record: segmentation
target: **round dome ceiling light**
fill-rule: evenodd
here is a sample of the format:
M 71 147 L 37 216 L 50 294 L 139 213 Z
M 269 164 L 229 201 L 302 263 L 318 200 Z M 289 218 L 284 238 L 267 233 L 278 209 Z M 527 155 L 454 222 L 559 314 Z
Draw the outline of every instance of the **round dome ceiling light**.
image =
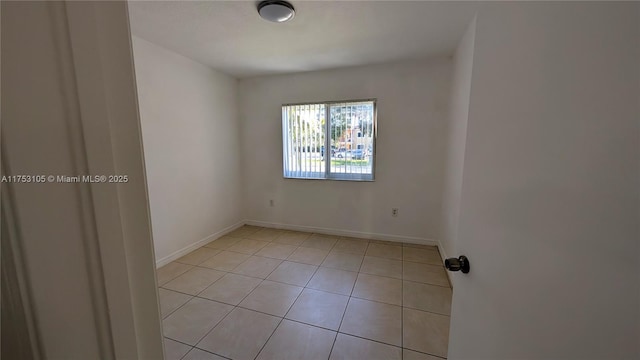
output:
M 266 0 L 259 3 L 257 8 L 259 13 L 262 18 L 269 21 L 274 22 L 280 23 L 285 22 L 293 18 L 295 14 L 295 10 L 293 6 L 287 1 L 274 0 Z

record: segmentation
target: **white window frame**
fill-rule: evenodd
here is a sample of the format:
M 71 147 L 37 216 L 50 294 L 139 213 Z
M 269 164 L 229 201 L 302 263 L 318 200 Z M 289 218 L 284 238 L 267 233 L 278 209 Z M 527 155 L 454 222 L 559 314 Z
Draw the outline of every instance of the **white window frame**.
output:
M 292 103 L 282 105 L 282 115 L 281 122 L 282 126 L 283 162 L 283 177 L 286 179 L 319 180 L 356 181 L 367 182 L 371 182 L 375 181 L 376 158 L 377 122 L 377 99 L 353 99 L 341 101 L 330 101 L 314 102 Z M 331 138 L 330 134 L 331 130 L 331 126 L 330 111 L 331 105 L 339 104 L 360 103 L 363 102 L 372 102 L 373 106 L 372 133 L 371 174 L 353 173 L 345 173 L 331 172 Z M 325 167 L 324 172 L 304 172 L 305 176 L 295 176 L 296 172 L 290 171 L 288 174 L 286 166 L 288 153 L 287 154 L 288 140 L 288 129 L 285 125 L 284 112 L 285 107 L 292 106 L 304 106 L 306 105 L 325 105 L 325 110 L 324 141 Z

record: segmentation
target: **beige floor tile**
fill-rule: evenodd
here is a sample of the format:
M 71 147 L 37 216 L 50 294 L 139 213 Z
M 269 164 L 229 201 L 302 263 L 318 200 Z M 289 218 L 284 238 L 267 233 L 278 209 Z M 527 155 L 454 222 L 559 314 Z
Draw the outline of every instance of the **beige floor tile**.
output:
M 234 308 L 232 306 L 208 300 L 195 297 L 170 315 L 163 321 L 164 336 L 192 345 L 194 345 L 208 332 L 225 316 Z
M 158 289 L 159 297 L 161 308 L 161 312 L 162 318 L 164 318 L 184 304 L 192 298 L 192 296 L 173 291 L 160 288 Z
M 365 274 L 359 273 L 352 295 L 352 296 L 364 299 L 382 302 L 395 305 L 402 305 L 402 281 L 398 279 Z
M 406 349 L 403 349 L 403 360 L 442 360 L 442 358 L 410 350 Z
M 451 309 L 452 292 L 450 288 L 427 284 L 418 283 L 409 281 L 403 281 L 403 305 L 406 307 L 437 313 L 445 315 L 450 315 Z
M 394 245 L 390 245 L 371 242 L 368 247 L 366 252 L 366 256 L 370 256 L 390 259 L 397 260 L 402 260 L 402 246 Z
M 234 252 L 226 251 L 221 251 L 220 253 L 207 260 L 199 265 L 200 266 L 223 271 L 230 271 L 251 257 L 248 255 Z
M 418 244 L 410 243 L 402 243 L 403 247 L 409 247 L 423 249 L 433 250 L 437 250 L 437 246 L 431 245 Z
M 223 250 L 229 249 L 228 248 L 241 240 L 241 238 L 233 237 L 226 235 L 224 236 L 212 241 L 205 245 L 206 248 L 209 248 Z
M 286 260 L 313 265 L 320 265 L 323 261 L 329 252 L 330 251 L 325 250 L 310 248 L 302 247 L 298 247 Z
M 337 242 L 338 238 L 334 236 L 317 234 L 313 234 L 303 242 L 300 246 L 319 249 L 324 250 L 331 250 L 334 245 Z
M 198 343 L 197 347 L 223 356 L 228 358 L 240 360 L 253 360 L 272 334 L 280 322 L 281 318 L 253 311 L 240 308 L 235 308 L 227 317 Z
M 363 260 L 363 256 L 349 253 L 339 252 L 332 250 L 327 256 L 321 265 L 321 266 L 326 267 L 339 269 L 343 270 L 354 271 L 359 271 L 361 264 Z
M 338 240 L 333 249 L 335 251 L 345 252 L 349 253 L 353 253 L 359 255 L 364 255 L 366 251 L 369 241 L 364 239 L 342 237 Z
M 358 273 L 347 271 L 320 267 L 306 286 L 309 288 L 345 295 L 350 295 Z
M 284 261 L 266 278 L 270 280 L 304 287 L 312 277 L 318 267 L 313 265 L 303 264 L 294 262 Z
M 449 287 L 449 283 L 447 277 L 444 267 L 435 265 L 424 264 L 420 263 L 408 262 L 405 261 L 403 265 L 403 279 L 406 280 L 437 285 Z
M 287 314 L 285 318 L 333 330 L 338 330 L 340 323 L 348 302 L 349 296 L 340 295 L 312 289 L 304 289 L 296 301 Z
M 388 246 L 394 246 L 403 247 L 403 243 L 398 241 L 389 241 L 372 239 L 370 240 L 370 244 L 376 244 Z
M 200 293 L 198 296 L 233 305 L 237 305 L 252 291 L 263 281 L 261 279 L 230 273 L 227 274 Z
M 288 245 L 298 246 L 306 239 L 311 236 L 311 233 L 300 232 L 294 231 L 283 231 L 277 238 L 273 240 L 273 242 Z
M 246 226 L 242 226 L 226 235 L 228 235 L 234 237 L 238 237 L 243 238 L 256 232 L 262 229 L 261 227 L 252 226 L 244 225 Z
M 231 271 L 234 273 L 263 279 L 267 277 L 272 271 L 278 267 L 282 260 L 256 256 L 252 256 L 241 264 Z
M 255 253 L 255 255 L 265 257 L 280 259 L 284 260 L 285 259 L 294 252 L 297 248 L 296 246 L 274 243 L 270 243 Z
M 402 355 L 401 348 L 364 339 L 340 333 L 339 333 L 336 339 L 330 358 L 330 360 L 354 360 L 358 359 L 377 360 L 402 360 Z
M 287 320 L 283 320 L 266 344 L 264 348 L 256 359 L 261 360 L 326 360 L 329 356 L 336 334 L 335 332 Z
M 360 272 L 372 275 L 391 277 L 399 279 L 402 279 L 402 261 L 396 260 L 386 259 L 377 257 L 373 257 L 365 256 L 361 267 Z
M 450 317 L 442 315 L 407 308 L 403 308 L 403 344 L 405 348 L 431 354 L 442 357 L 446 357 L 448 345 Z
M 303 289 L 301 287 L 265 280 L 248 295 L 238 306 L 277 316 L 282 317 L 286 314 L 289 309 Z
M 403 260 L 406 261 L 424 263 L 442 266 L 442 261 L 440 255 L 436 249 L 424 249 L 408 247 L 403 247 Z
M 402 242 L 386 240 L 371 239 L 370 242 L 379 244 L 395 246 L 403 246 L 403 244 Z
M 337 237 L 341 240 L 345 240 L 362 241 L 368 243 L 373 240 L 371 239 L 359 237 L 349 236 L 339 236 Z
M 182 359 L 184 355 L 188 353 L 191 348 L 191 346 L 186 345 L 182 343 L 166 338 L 164 338 L 165 360 L 178 360 Z
M 220 252 L 221 250 L 202 247 L 176 260 L 176 262 L 192 265 L 198 265 L 208 259 Z
M 269 244 L 269 242 L 257 240 L 249 239 L 242 239 L 236 243 L 226 250 L 245 254 L 252 255 L 264 247 Z
M 175 262 L 171 262 L 157 270 L 157 277 L 158 285 L 161 286 L 170 281 L 189 270 L 193 268 L 193 266 L 185 264 Z
M 281 230 L 266 228 L 264 228 L 260 230 L 245 237 L 251 239 L 263 241 L 268 241 L 268 242 L 272 241 L 278 237 L 282 232 Z
M 193 295 L 196 295 L 220 278 L 226 273 L 205 268 L 195 267 L 162 286 L 163 288 L 180 292 Z
M 201 350 L 196 348 L 192 348 L 191 351 L 181 360 L 226 360 L 226 359 L 217 355 Z
M 340 328 L 340 332 L 362 337 L 373 340 L 396 346 L 402 346 L 402 307 L 365 300 L 351 298 L 348 305 Z
M 165 334 L 168 359 L 204 360 L 235 359 L 310 359 L 316 358 L 329 359 L 385 359 L 436 360 L 446 356 L 452 293 L 437 247 L 389 242 L 245 226 L 230 234 L 222 237 L 158 270 L 159 294 Z M 182 293 L 198 294 L 197 298 Z M 188 346 L 197 344 L 200 349 Z

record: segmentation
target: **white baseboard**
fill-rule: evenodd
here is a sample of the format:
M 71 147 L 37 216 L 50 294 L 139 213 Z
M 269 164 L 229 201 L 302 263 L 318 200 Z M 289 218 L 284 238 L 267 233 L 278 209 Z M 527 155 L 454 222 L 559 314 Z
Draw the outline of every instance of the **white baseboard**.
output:
M 443 264 L 444 262 L 444 260 L 448 258 L 448 257 L 444 248 L 441 242 L 439 241 L 438 240 L 437 246 L 440 254 L 442 258 Z
M 244 220 L 208 236 L 190 245 L 156 261 L 156 268 L 161 267 L 201 247 L 210 242 L 227 234 L 244 225 L 251 225 L 271 228 L 318 233 L 323 234 L 354 237 L 368 239 L 417 244 L 424 245 L 436 246 L 440 249 L 440 253 L 443 258 L 443 262 L 446 257 L 442 246 L 438 240 L 416 237 L 355 231 L 340 229 L 307 226 L 277 223 L 253 220 Z
M 424 238 L 385 234 L 364 232 L 354 231 L 341 229 L 327 228 L 286 224 L 252 220 L 245 220 L 246 225 L 251 225 L 272 228 L 316 233 L 341 236 L 355 237 L 368 239 L 410 243 L 423 245 L 438 246 L 439 242 L 436 240 Z
M 224 229 L 223 229 L 204 238 L 192 244 L 169 255 L 160 259 L 156 260 L 156 268 L 159 268 L 187 254 L 192 251 L 197 249 L 208 243 L 229 233 L 236 229 L 245 224 L 245 221 L 241 221 Z
M 448 258 L 447 254 L 443 246 L 440 241 L 439 239 L 438 242 L 437 246 L 442 259 L 442 263 L 444 264 L 446 258 L 447 259 Z M 449 271 L 445 271 L 450 285 L 453 289 L 453 283 L 452 279 L 451 274 Z

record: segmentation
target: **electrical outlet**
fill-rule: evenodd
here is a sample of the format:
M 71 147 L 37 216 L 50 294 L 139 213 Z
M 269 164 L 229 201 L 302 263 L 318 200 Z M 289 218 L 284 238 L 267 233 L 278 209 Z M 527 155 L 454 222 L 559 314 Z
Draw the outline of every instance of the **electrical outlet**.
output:
M 270 202 L 269 203 L 270 207 L 274 207 L 274 200 L 272 199 L 268 201 Z
M 392 215 L 393 217 L 397 217 L 398 215 L 399 209 L 397 208 L 392 208 Z

